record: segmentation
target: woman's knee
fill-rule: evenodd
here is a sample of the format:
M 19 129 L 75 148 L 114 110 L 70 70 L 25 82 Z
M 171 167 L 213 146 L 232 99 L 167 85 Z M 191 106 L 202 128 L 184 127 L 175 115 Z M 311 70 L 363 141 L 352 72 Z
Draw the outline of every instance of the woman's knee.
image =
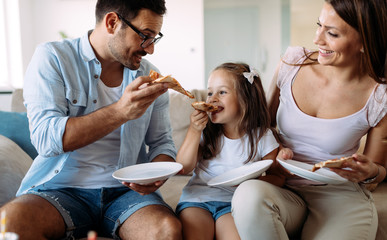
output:
M 232 204 L 233 208 L 237 208 L 244 207 L 250 208 L 250 210 L 256 206 L 261 206 L 267 199 L 271 197 L 271 193 L 275 186 L 269 183 L 263 181 L 257 180 L 250 180 L 246 181 L 239 185 L 235 192 L 232 200 Z

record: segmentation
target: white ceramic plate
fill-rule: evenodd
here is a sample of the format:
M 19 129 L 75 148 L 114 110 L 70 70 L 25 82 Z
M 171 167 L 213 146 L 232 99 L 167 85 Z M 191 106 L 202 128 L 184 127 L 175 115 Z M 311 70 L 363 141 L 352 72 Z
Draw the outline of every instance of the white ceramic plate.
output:
M 210 180 L 207 184 L 210 186 L 234 186 L 239 184 L 249 179 L 253 179 L 258 177 L 270 167 L 273 162 L 273 160 L 260 160 L 262 161 L 252 162 L 254 163 L 244 165 L 235 169 L 233 169 L 215 177 Z
M 330 184 L 340 184 L 348 181 L 348 180 L 327 169 L 322 169 L 324 168 L 319 169 L 314 172 L 311 171 L 313 167 L 313 165 L 293 160 L 283 160 L 277 159 L 280 164 L 285 168 L 291 172 L 303 178 L 323 183 Z
M 147 184 L 155 182 L 161 180 L 165 180 L 179 172 L 183 167 L 180 163 L 172 162 L 152 162 L 148 163 L 138 164 L 119 169 L 114 172 L 112 176 L 118 180 L 126 182 L 141 184 Z

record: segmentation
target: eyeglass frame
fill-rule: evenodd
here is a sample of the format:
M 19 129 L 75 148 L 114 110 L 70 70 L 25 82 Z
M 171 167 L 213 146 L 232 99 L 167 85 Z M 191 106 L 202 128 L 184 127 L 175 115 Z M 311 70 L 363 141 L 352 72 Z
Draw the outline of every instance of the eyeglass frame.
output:
M 116 13 L 119 19 L 120 19 L 126 24 L 135 32 L 140 36 L 143 40 L 141 44 L 142 49 L 143 48 L 146 48 L 153 44 L 156 44 L 164 35 L 160 32 L 157 34 L 160 36 L 156 37 L 150 37 L 146 35 L 139 30 L 135 27 L 127 20 L 119 14 L 117 13 Z M 151 40 L 151 41 L 148 45 L 144 46 L 144 43 L 149 40 L 150 38 Z

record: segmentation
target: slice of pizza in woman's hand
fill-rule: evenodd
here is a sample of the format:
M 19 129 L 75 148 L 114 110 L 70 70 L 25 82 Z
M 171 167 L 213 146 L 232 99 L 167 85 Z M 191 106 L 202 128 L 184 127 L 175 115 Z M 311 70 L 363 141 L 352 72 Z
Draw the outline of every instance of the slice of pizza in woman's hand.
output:
M 341 168 L 344 162 L 351 161 L 353 161 L 354 160 L 352 156 L 347 156 L 349 157 L 342 157 L 339 159 L 333 159 L 325 161 L 320 162 L 315 164 L 312 170 L 312 172 L 313 172 L 319 169 L 324 167 L 327 168 Z
M 209 103 L 203 102 L 205 101 L 201 101 L 199 102 L 194 102 L 191 104 L 193 108 L 195 108 L 197 110 L 208 112 L 213 112 L 218 110 L 218 107 Z
M 163 76 L 157 72 L 153 70 L 150 70 L 150 74 L 149 75 L 153 81 L 151 82 L 154 83 L 168 83 L 168 88 L 172 89 L 187 96 L 191 98 L 194 98 L 193 94 L 183 88 L 177 80 L 170 75 L 166 76 Z

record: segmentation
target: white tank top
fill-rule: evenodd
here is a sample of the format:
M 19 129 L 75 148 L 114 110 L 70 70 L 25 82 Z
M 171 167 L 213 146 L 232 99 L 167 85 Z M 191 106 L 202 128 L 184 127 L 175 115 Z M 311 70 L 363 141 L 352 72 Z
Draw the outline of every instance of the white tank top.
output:
M 285 147 L 291 148 L 294 153 L 294 160 L 312 164 L 325 160 L 351 155 L 356 152 L 359 147 L 361 137 L 365 135 L 371 127 L 376 126 L 379 121 L 386 115 L 387 109 L 387 86 L 384 84 L 378 84 L 373 91 L 364 107 L 360 111 L 345 117 L 334 119 L 324 119 L 313 117 L 302 112 L 295 103 L 292 93 L 292 83 L 300 67 L 298 66 L 292 66 L 282 63 L 279 72 L 277 85 L 280 90 L 280 103 L 277 114 L 277 122 L 280 133 L 281 140 Z M 289 63 L 300 63 L 305 61 L 303 48 L 296 48 L 292 47 L 287 50 L 285 54 L 284 60 Z

